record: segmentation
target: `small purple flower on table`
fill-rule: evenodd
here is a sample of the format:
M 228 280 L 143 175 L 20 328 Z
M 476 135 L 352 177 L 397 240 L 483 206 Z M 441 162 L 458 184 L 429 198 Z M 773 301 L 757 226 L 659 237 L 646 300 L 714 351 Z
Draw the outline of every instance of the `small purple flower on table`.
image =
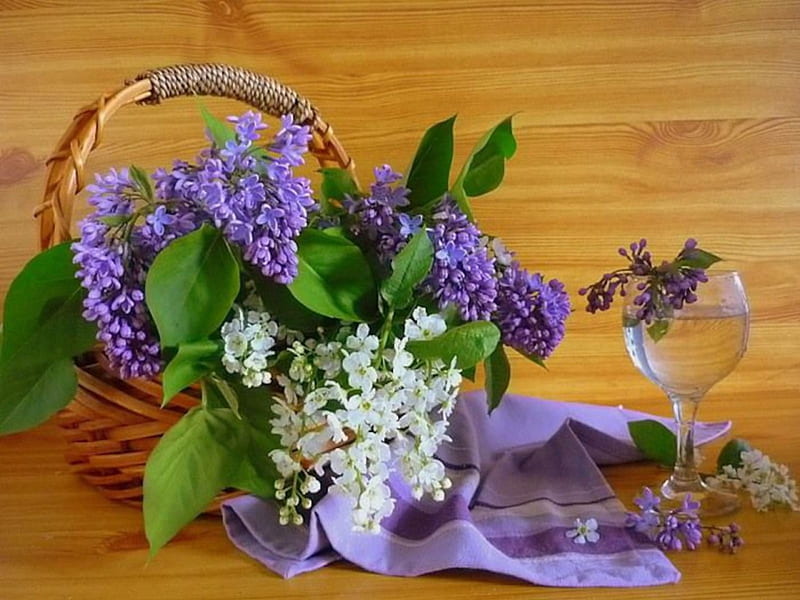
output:
M 644 536 L 664 550 L 695 550 L 703 540 L 703 529 L 708 531 L 707 542 L 725 551 L 732 552 L 743 544 L 738 526 L 734 523 L 727 527 L 707 526 L 702 525 L 698 513 L 700 504 L 692 499 L 691 494 L 686 494 L 680 507 L 667 511 L 660 507 L 660 498 L 645 486 L 640 495 L 633 500 L 640 512 L 629 512 L 626 516 L 625 526 Z

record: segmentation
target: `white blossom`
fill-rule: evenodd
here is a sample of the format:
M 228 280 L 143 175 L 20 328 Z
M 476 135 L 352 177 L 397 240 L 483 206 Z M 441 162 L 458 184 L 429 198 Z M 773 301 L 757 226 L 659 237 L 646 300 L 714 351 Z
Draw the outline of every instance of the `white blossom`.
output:
M 709 479 L 709 484 L 731 487 L 736 490 L 745 490 L 750 496 L 753 507 L 759 511 L 765 511 L 778 506 L 786 506 L 796 511 L 800 510 L 796 480 L 791 477 L 788 466 L 772 462 L 769 456 L 756 449 L 741 452 L 741 466 L 735 468 L 730 465 L 725 465 L 721 474 Z
M 346 341 L 346 345 L 348 349 L 369 354 L 373 353 L 379 346 L 379 339 L 375 335 L 370 335 L 369 328 L 366 324 L 362 323 L 357 327 L 356 335 L 349 336 Z
M 513 260 L 513 253 L 509 251 L 502 239 L 496 236 L 491 242 L 491 247 L 497 263 L 504 266 L 508 266 L 512 264 Z
M 405 337 L 409 340 L 428 340 L 437 337 L 446 331 L 446 323 L 442 317 L 438 314 L 428 315 L 426 309 L 422 307 L 416 307 L 412 313 L 412 318 L 405 321 Z
M 597 530 L 598 528 L 598 523 L 596 519 L 590 518 L 583 522 L 580 518 L 576 518 L 574 523 L 575 528 L 565 532 L 566 537 L 571 538 L 575 544 L 595 543 L 600 540 L 600 535 Z
M 240 375 L 243 384 L 248 387 L 256 387 L 271 383 L 272 376 L 269 370 L 269 360 L 275 353 L 273 349 L 276 345 L 279 326 L 271 317 L 269 313 L 252 309 L 246 313 L 239 307 L 235 307 L 239 315 L 224 323 L 221 329 L 221 335 L 224 345 L 224 351 L 221 361 L 223 366 L 228 373 Z
M 462 375 L 453 363 L 418 361 L 405 347 L 413 339 L 430 339 L 446 332 L 446 323 L 439 314 L 430 315 L 419 307 L 404 324 L 405 337 L 393 340 L 389 348 L 384 350 L 378 337 L 371 334 L 367 325 L 361 323 L 344 341 L 306 339 L 304 343 L 293 342 L 289 350 L 294 356 L 288 369 L 275 377 L 284 394 L 273 405 L 272 432 L 279 436 L 283 449 L 270 454 L 285 480 L 275 497 L 283 503 L 280 515 L 281 523 L 295 523 L 298 507 L 308 508 L 311 504 L 308 494 L 320 490 L 319 476 L 327 465 L 334 476 L 328 492 L 342 494 L 350 500 L 354 529 L 377 532 L 381 520 L 395 509 L 388 482 L 391 468 L 397 468 L 410 485 L 416 498 L 425 495 L 440 501 L 452 484 L 443 465 L 434 455 L 440 444 L 449 439 L 446 433 Z

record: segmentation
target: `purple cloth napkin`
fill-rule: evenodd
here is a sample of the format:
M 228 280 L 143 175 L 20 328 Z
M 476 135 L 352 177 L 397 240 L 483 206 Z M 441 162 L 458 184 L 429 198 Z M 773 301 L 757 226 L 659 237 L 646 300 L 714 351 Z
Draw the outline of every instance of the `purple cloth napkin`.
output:
M 482 392 L 463 393 L 451 420 L 451 442 L 442 446 L 438 454 L 454 484 L 444 502 L 414 500 L 407 485 L 398 475 L 389 479 L 397 506 L 378 534 L 352 532 L 347 500 L 335 494 L 327 495 L 313 508 L 305 526 L 279 526 L 276 505 L 247 495 L 225 503 L 222 514 L 228 535 L 238 548 L 286 578 L 344 559 L 372 572 L 400 576 L 412 576 L 452 568 L 471 568 L 506 574 L 540 585 L 577 587 L 596 586 L 633 587 L 677 582 L 681 574 L 660 551 L 633 538 L 624 526 L 624 508 L 596 466 L 642 459 L 629 438 L 627 421 L 653 417 L 672 427 L 671 420 L 621 408 L 559 402 L 509 395 L 489 418 Z M 599 542 L 579 546 L 564 534 L 574 527 L 575 518 L 598 520 Z M 696 439 L 702 444 L 725 434 L 731 426 L 729 422 L 698 424 Z

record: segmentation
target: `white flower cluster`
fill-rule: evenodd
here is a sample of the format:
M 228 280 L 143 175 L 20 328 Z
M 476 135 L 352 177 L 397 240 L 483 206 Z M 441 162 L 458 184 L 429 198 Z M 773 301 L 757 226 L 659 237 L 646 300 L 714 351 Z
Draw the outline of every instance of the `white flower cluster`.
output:
M 775 463 L 760 451 L 755 449 L 750 451 L 742 451 L 741 456 L 742 466 L 735 468 L 730 465 L 725 465 L 721 474 L 713 478 L 708 482 L 718 485 L 728 486 L 738 490 L 745 490 L 750 494 L 753 507 L 759 511 L 765 511 L 776 506 L 787 506 L 796 511 L 800 509 L 796 482 L 791 477 L 787 466 Z
M 395 339 L 391 348 L 386 348 L 378 336 L 371 334 L 366 324 L 360 324 L 353 334 L 339 336 L 337 341 L 319 342 L 311 339 L 293 344 L 290 351 L 294 356 L 288 372 L 276 378 L 284 393 L 274 399 L 272 431 L 279 436 L 282 448 L 272 451 L 270 455 L 283 478 L 276 483 L 276 498 L 284 502 L 280 512 L 281 523 L 303 523 L 298 507 L 310 508 L 312 502 L 309 495 L 321 490 L 320 478 L 327 465 L 334 477 L 329 492 L 345 494 L 351 501 L 354 529 L 365 531 L 378 531 L 380 521 L 394 510 L 394 503 L 387 482 L 391 469 L 397 468 L 411 486 L 415 497 L 420 498 L 426 493 L 440 502 L 450 485 L 443 464 L 433 456 L 440 444 L 448 439 L 446 432 L 461 380 L 460 370 L 440 362 L 421 362 L 405 349 L 408 341 L 430 339 L 446 331 L 446 324 L 440 315 L 428 315 L 424 309 L 418 307 L 405 323 L 404 337 Z
M 268 369 L 268 361 L 275 353 L 274 348 L 278 339 L 286 336 L 277 323 L 272 319 L 269 313 L 257 310 L 244 310 L 237 307 L 238 315 L 222 325 L 221 334 L 224 344 L 223 365 L 228 373 L 241 375 L 242 384 L 249 387 L 256 387 L 271 383 L 273 377 Z

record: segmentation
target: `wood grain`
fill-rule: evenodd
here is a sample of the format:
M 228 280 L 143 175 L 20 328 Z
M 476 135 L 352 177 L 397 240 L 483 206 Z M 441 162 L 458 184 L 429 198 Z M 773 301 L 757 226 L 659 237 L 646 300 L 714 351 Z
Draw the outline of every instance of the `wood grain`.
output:
M 713 390 L 700 410 L 705 419 L 734 418 L 735 431 L 800 473 L 800 303 L 800 18 L 797 0 L 724 1 L 720 0 L 555 0 L 532 2 L 460 0 L 429 2 L 348 0 L 294 3 L 209 0 L 197 2 L 132 1 L 0 0 L 0 296 L 4 296 L 12 277 L 35 251 L 36 229 L 30 215 L 42 192 L 44 160 L 77 109 L 145 68 L 184 61 L 227 61 L 272 75 L 308 96 L 331 122 L 368 182 L 370 166 L 387 162 L 404 169 L 425 126 L 457 112 L 457 164 L 484 130 L 512 112 L 520 148 L 500 189 L 474 206 L 483 229 L 504 236 L 524 264 L 564 280 L 572 292 L 614 263 L 617 245 L 646 236 L 658 254 L 672 254 L 690 234 L 727 259 L 727 266 L 741 270 L 752 302 L 753 322 L 748 354 L 734 373 Z M 674 558 L 684 577 L 678 588 L 590 591 L 537 589 L 506 578 L 461 571 L 405 580 L 369 575 L 343 564 L 286 582 L 274 577 L 231 547 L 214 519 L 200 519 L 147 566 L 139 513 L 103 499 L 68 472 L 55 428 L 51 425 L 0 441 L 0 597 L 5 599 L 96 598 L 293 598 L 413 597 L 554 598 L 791 598 L 799 587 L 800 516 L 783 513 L 763 515 L 742 511 L 748 547 L 738 556 L 726 557 L 707 550 Z M 616 313 L 592 318 L 582 311 L 577 298 L 567 337 L 545 372 L 515 357 L 513 390 L 546 397 L 632 407 L 667 414 L 666 401 L 633 369 L 624 353 Z M 158 107 L 132 108 L 115 117 L 89 167 L 98 170 L 134 162 L 149 169 L 195 153 L 202 143 L 195 102 L 177 99 Z M 605 470 L 620 497 L 628 500 L 640 483 L 654 483 L 663 473 L 643 464 Z M 242 109 L 229 101 L 207 101 L 213 111 L 223 113 Z

